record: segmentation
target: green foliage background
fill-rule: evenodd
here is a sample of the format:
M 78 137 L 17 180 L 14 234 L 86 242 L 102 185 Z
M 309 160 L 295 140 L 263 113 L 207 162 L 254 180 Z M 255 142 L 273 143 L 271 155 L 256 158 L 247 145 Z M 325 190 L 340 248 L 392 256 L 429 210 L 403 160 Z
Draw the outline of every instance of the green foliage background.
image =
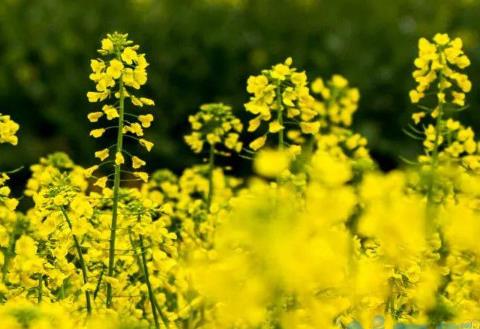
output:
M 86 101 L 86 92 L 94 86 L 88 79 L 90 58 L 94 57 L 102 36 L 111 31 L 128 32 L 132 40 L 141 45 L 150 62 L 149 79 L 145 94 L 157 102 L 157 122 L 146 134 L 157 144 L 149 159 L 149 168 L 169 167 L 178 171 L 197 160 L 183 143 L 182 136 L 187 128 L 187 116 L 205 102 L 220 101 L 232 104 L 240 114 L 248 97 L 245 87 L 247 77 L 289 56 L 293 57 L 296 66 L 307 71 L 311 80 L 316 76 L 328 77 L 334 73 L 341 73 L 360 89 L 362 96 L 360 109 L 355 118 L 355 128 L 367 136 L 374 155 L 385 169 L 393 168 L 400 163 L 397 154 L 412 158 L 416 151 L 415 142 L 406 137 L 401 130 L 408 122 L 413 107 L 409 104 L 408 92 L 413 86 L 411 74 L 418 38 L 422 36 L 431 37 L 438 31 L 462 37 L 473 65 L 467 70 L 475 86 L 469 99 L 471 110 L 462 113 L 463 119 L 474 127 L 479 127 L 480 41 L 480 2 L 475 0 L 221 0 L 0 0 L 0 112 L 10 114 L 21 124 L 20 145 L 14 149 L 4 146 L 0 150 L 0 168 L 7 169 L 36 162 L 39 157 L 57 150 L 67 151 L 77 163 L 87 166 L 93 163 L 93 153 L 98 147 L 95 141 L 87 137 L 90 127 L 85 115 L 96 107 Z M 240 166 L 250 166 L 245 162 L 240 162 Z

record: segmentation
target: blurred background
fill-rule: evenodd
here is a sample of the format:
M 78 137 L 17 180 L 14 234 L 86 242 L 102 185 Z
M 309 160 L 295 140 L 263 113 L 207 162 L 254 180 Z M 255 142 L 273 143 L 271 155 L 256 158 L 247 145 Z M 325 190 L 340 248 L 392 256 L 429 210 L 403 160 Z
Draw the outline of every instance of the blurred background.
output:
M 383 169 L 388 170 L 402 164 L 399 155 L 412 159 L 418 151 L 418 144 L 402 133 L 414 108 L 409 103 L 408 92 L 414 85 L 411 76 L 413 60 L 417 53 L 417 41 L 420 36 L 432 37 L 438 31 L 462 37 L 472 65 L 467 71 L 475 87 L 469 97 L 471 109 L 462 113 L 462 119 L 469 124 L 479 128 L 480 82 L 480 1 L 469 0 L 164 0 L 0 0 L 0 112 L 10 114 L 21 126 L 19 147 L 0 146 L 0 168 L 6 170 L 35 163 L 40 157 L 55 151 L 65 151 L 79 164 L 89 166 L 95 163 L 92 153 L 100 147 L 97 141 L 87 136 L 91 127 L 86 118 L 87 113 L 96 109 L 96 105 L 87 103 L 86 92 L 94 87 L 88 76 L 90 72 L 89 61 L 94 58 L 101 39 L 108 31 L 128 32 L 131 39 L 140 44 L 151 64 L 149 68 L 149 82 L 143 90 L 145 95 L 156 100 L 157 121 L 146 135 L 157 144 L 149 157 L 149 170 L 166 167 L 178 172 L 187 166 L 202 161 L 184 144 L 182 135 L 188 128 L 187 117 L 203 103 L 220 101 L 233 105 L 238 114 L 246 118 L 243 107 L 248 98 L 245 88 L 247 77 L 292 55 L 296 67 L 307 72 L 311 80 L 318 75 L 327 78 L 334 73 L 341 73 L 360 89 L 362 96 L 360 108 L 355 117 L 355 129 L 368 137 L 373 154 Z M 236 168 L 250 168 L 249 163 L 235 158 Z M 26 178 L 29 171 L 25 170 L 18 176 Z

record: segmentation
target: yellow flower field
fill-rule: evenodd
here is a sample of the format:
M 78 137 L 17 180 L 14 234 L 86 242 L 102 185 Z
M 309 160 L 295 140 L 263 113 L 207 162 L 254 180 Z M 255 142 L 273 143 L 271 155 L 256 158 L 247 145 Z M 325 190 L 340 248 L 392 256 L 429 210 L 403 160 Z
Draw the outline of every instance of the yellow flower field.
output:
M 329 77 L 314 77 L 296 67 L 291 57 L 247 79 L 244 110 L 221 103 L 202 104 L 188 119 L 191 129 L 182 133 L 187 144 L 199 158 L 199 164 L 178 173 L 159 167 L 151 173 L 146 170 L 145 152 L 162 145 L 162 141 L 149 139 L 148 129 L 156 117 L 154 100 L 142 96 L 142 88 L 148 85 L 149 56 L 125 34 L 115 33 L 106 35 L 91 62 L 91 90 L 85 94 L 91 106 L 84 112 L 93 129 L 84 135 L 93 137 L 98 148 L 88 169 L 74 163 L 69 155 L 60 152 L 47 155 L 29 168 L 31 174 L 22 195 L 14 195 L 8 185 L 16 173 L 0 174 L 0 329 L 101 328 L 221 328 L 284 329 L 351 328 L 389 328 L 416 325 L 431 328 L 446 324 L 477 326 L 480 313 L 480 148 L 473 129 L 458 120 L 461 112 L 466 109 L 472 84 L 463 70 L 471 64 L 461 39 L 442 34 L 418 41 L 418 57 L 412 60 L 411 123 L 400 129 L 424 149 L 415 159 L 405 159 L 403 168 L 383 173 L 370 154 L 366 138 L 350 128 L 360 101 L 360 91 L 339 73 Z M 0 143 L 21 144 L 21 124 L 16 124 L 14 115 L 0 115 Z M 250 159 L 254 174 L 247 178 L 234 177 L 223 161 L 225 157 Z M 21 200 L 31 199 L 33 206 L 25 211 L 16 210 Z M 242 110 L 250 117 L 246 123 L 240 119 Z M 104 142 L 110 135 L 116 141 L 112 146 Z

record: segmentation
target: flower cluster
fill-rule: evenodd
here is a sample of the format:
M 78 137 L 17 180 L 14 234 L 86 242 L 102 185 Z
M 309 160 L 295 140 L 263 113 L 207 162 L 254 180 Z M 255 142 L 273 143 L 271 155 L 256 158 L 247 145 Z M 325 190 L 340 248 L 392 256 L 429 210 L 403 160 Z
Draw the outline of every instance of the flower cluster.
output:
M 451 40 L 447 34 L 436 34 L 433 39 L 433 43 L 424 38 L 420 39 L 418 44 L 419 52 L 418 57 L 414 62 L 416 69 L 413 75 L 417 84 L 417 88 L 409 92 L 412 103 L 417 103 L 424 98 L 431 88 L 434 88 L 433 92 L 436 96 L 440 105 L 448 101 L 459 106 L 464 106 L 465 102 L 465 93 L 469 92 L 472 86 L 468 76 L 458 71 L 464 69 L 470 65 L 470 60 L 464 53 L 462 40 L 458 38 Z M 435 115 L 435 111 L 431 114 Z
M 137 156 L 131 154 L 123 148 L 124 138 L 128 138 L 136 141 L 148 151 L 152 149 L 153 143 L 144 138 L 144 128 L 149 128 L 154 120 L 153 114 L 139 114 L 126 112 L 125 100 L 130 99 L 132 105 L 141 108 L 154 105 L 154 101 L 148 98 L 135 96 L 134 91 L 140 89 L 147 81 L 147 74 L 146 69 L 149 65 L 144 54 L 138 53 L 139 46 L 127 39 L 128 35 L 115 33 L 108 35 L 101 43 L 102 47 L 98 51 L 102 58 L 91 60 L 92 73 L 89 78 L 96 83 L 96 91 L 87 92 L 88 100 L 93 103 L 108 101 L 99 111 L 88 113 L 88 120 L 94 124 L 103 118 L 109 121 L 115 120 L 115 125 L 103 128 L 93 129 L 89 134 L 95 138 L 100 138 L 109 130 L 117 130 L 117 142 L 109 147 L 96 152 L 94 156 L 104 163 L 109 159 L 117 166 L 125 164 L 127 155 L 130 159 L 132 168 L 136 170 L 144 166 L 146 162 Z M 103 188 L 107 182 L 107 177 L 102 177 L 97 181 L 96 185 Z M 140 179 L 146 180 L 146 173 L 136 171 L 132 173 Z M 90 168 L 92 172 L 98 169 L 98 166 Z M 113 155 L 110 149 L 114 148 Z
M 307 77 L 305 72 L 298 72 L 295 68 L 291 67 L 292 63 L 292 59 L 288 58 L 285 62 L 275 65 L 269 70 L 265 70 L 259 75 L 250 77 L 247 82 L 247 91 L 252 95 L 249 102 L 245 104 L 245 109 L 256 117 L 249 121 L 248 131 L 253 132 L 260 128 L 263 122 L 268 123 L 268 129 L 264 134 L 253 141 L 249 144 L 250 148 L 255 151 L 261 148 L 266 143 L 268 134 L 278 134 L 278 143 L 279 147 L 285 146 L 284 134 L 289 120 L 296 122 L 301 122 L 308 121 L 317 114 L 313 109 L 314 100 L 309 91 Z
M 413 104 L 417 104 L 424 98 L 427 92 L 435 86 L 434 92 L 437 96 L 431 108 L 428 103 L 419 106 L 421 110 L 411 115 L 415 125 L 410 125 L 410 129 L 406 131 L 408 135 L 416 139 L 423 140 L 425 154 L 419 157 L 419 163 L 435 169 L 439 164 L 452 163 L 458 163 L 468 170 L 478 170 L 480 166 L 480 153 L 473 129 L 465 126 L 452 116 L 465 108 L 466 94 L 473 88 L 467 75 L 458 71 L 469 66 L 470 62 L 462 49 L 462 41 L 458 38 L 451 40 L 447 34 L 436 34 L 431 42 L 424 38 L 419 40 L 419 56 L 415 61 L 416 70 L 413 75 L 417 83 L 417 88 L 409 93 Z M 420 123 L 423 128 L 416 128 Z
M 358 104 L 360 97 L 359 89 L 350 87 L 348 80 L 342 76 L 337 74 L 332 76 L 326 83 L 320 78 L 315 79 L 311 86 L 312 94 L 321 96 L 321 101 L 317 101 L 315 104 L 315 111 L 318 112 L 320 124 L 321 127 L 332 126 L 350 127 L 352 123 L 353 115 L 356 111 L 358 107 Z M 301 131 L 305 132 L 305 128 Z
M 331 77 L 326 83 L 320 78 L 315 79 L 311 86 L 312 93 L 317 96 L 314 107 L 318 115 L 313 118 L 310 122 L 301 124 L 302 132 L 316 132 L 318 126 L 319 132 L 315 136 L 317 149 L 322 150 L 327 152 L 336 158 L 343 160 L 351 158 L 357 160 L 364 160 L 371 162 L 366 138 L 350 129 L 353 119 L 353 115 L 357 110 L 360 97 L 359 89 L 349 86 L 349 81 L 340 75 L 336 74 Z M 292 138 L 302 138 L 300 134 L 294 135 L 292 133 Z M 315 130 L 310 131 L 311 127 Z
M 205 142 L 218 153 L 218 145 L 224 146 L 227 150 L 231 150 L 239 153 L 242 149 L 243 145 L 239 138 L 243 128 L 241 121 L 235 117 L 230 106 L 225 105 L 221 103 L 213 103 L 211 104 L 205 104 L 200 107 L 200 111 L 193 115 L 189 116 L 189 121 L 193 130 L 191 134 L 185 136 L 185 141 L 196 154 L 202 152 Z
M 13 145 L 17 145 L 18 141 L 18 136 L 17 138 L 16 134 L 19 128 L 19 125 L 11 119 L 9 115 L 4 115 L 0 113 L 0 144 L 3 143 L 8 143 Z

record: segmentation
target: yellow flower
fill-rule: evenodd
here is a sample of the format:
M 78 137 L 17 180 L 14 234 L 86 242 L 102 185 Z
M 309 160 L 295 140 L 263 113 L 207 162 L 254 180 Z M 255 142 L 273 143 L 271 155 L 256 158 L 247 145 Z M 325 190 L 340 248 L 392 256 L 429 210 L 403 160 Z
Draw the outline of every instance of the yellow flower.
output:
M 4 200 L 4 203 L 8 210 L 13 211 L 16 209 L 19 203 L 19 201 L 17 199 L 13 198 L 6 198 L 8 199 Z
M 439 45 L 447 45 L 445 44 L 449 43 L 450 39 L 448 35 L 449 34 L 442 34 L 438 33 L 434 36 L 433 40 Z
M 286 76 L 290 74 L 292 71 L 290 70 L 290 66 L 293 62 L 291 57 L 289 57 L 285 60 L 284 64 L 279 64 L 275 65 L 272 69 L 271 75 L 273 79 L 281 80 L 281 81 L 285 80 Z
M 269 124 L 269 132 L 272 133 L 276 133 L 284 129 L 284 128 L 278 121 L 274 121 Z
M 302 122 L 300 123 L 300 127 L 303 133 L 308 134 L 317 134 L 320 128 L 320 122 L 316 121 L 317 122 Z
M 147 181 L 148 183 L 148 177 L 149 177 L 147 173 L 143 172 L 134 172 L 133 174 L 137 177 L 139 178 L 146 183 Z
M 426 112 L 417 112 L 412 114 L 412 120 L 413 120 L 415 124 L 419 124 L 422 118 L 424 118 L 426 114 L 424 113 Z
M 469 66 L 470 66 L 471 63 L 468 57 L 464 55 L 462 56 L 460 56 L 455 59 L 455 63 L 459 68 L 463 69 Z
M 90 136 L 94 137 L 95 138 L 100 138 L 104 134 L 106 130 L 103 128 L 98 128 L 100 129 L 95 129 L 90 131 Z
M 140 101 L 145 105 L 150 106 L 154 106 L 155 104 L 155 102 L 151 99 L 144 97 L 140 97 Z
M 102 107 L 102 111 L 106 114 L 108 120 L 112 120 L 119 117 L 119 116 L 118 112 L 116 108 L 110 105 L 105 105 Z
M 291 107 L 295 106 L 294 103 L 294 102 L 297 98 L 297 92 L 291 87 L 287 87 L 283 93 L 282 95 L 282 99 L 284 104 Z
M 290 164 L 290 158 L 288 152 L 284 151 L 266 150 L 261 150 L 255 158 L 254 165 L 255 172 L 261 175 L 269 178 L 273 178 L 278 176 L 288 169 Z
M 261 94 L 267 86 L 268 84 L 268 80 L 264 75 L 260 75 L 258 76 L 250 76 L 247 81 L 247 92 L 250 93 L 257 95 Z
M 154 145 L 153 143 L 149 141 L 144 139 L 140 139 L 139 142 L 142 146 L 146 148 L 148 152 L 150 152 Z
M 337 74 L 332 76 L 332 83 L 334 87 L 339 88 L 344 88 L 348 86 L 348 81 L 342 76 Z
M 147 128 L 151 126 L 151 123 L 154 119 L 153 115 L 149 114 L 145 115 L 140 115 L 138 118 L 138 119 L 141 123 L 142 127 Z
M 239 139 L 239 134 L 235 133 L 230 133 L 225 140 L 225 146 L 229 149 L 237 149 L 242 147 L 242 143 L 238 141 Z
M 123 154 L 121 152 L 117 152 L 115 155 L 115 163 L 116 165 L 120 165 L 124 164 L 125 161 L 124 158 Z
M 311 85 L 312 91 L 317 94 L 319 94 L 325 89 L 325 85 L 322 79 L 320 78 L 316 78 Z
M 460 126 L 460 122 L 457 121 L 450 118 L 449 118 L 446 123 L 447 128 L 451 131 L 455 131 L 459 129 L 461 125 Z
M 284 64 L 278 64 L 273 67 L 273 69 L 271 75 L 273 79 L 281 80 L 281 81 L 285 80 L 287 75 L 290 74 L 290 67 Z
M 114 79 L 118 79 L 121 75 L 124 68 L 124 66 L 122 62 L 116 59 L 112 59 L 114 60 L 111 60 L 109 66 L 106 71 L 107 75 L 108 75 Z
M 257 116 L 249 121 L 248 132 L 253 132 L 253 131 L 257 130 L 261 123 L 261 116 Z
M 109 149 L 107 148 L 96 152 L 95 153 L 95 157 L 100 159 L 102 161 L 109 157 Z
M 65 195 L 60 194 L 56 196 L 53 199 L 53 203 L 57 206 L 61 206 L 65 205 L 67 201 L 66 200 L 64 196 Z
M 460 106 L 464 106 L 465 104 L 465 95 L 466 94 L 453 91 L 452 93 L 453 99 L 453 103 Z
M 267 137 L 268 136 L 264 135 L 256 139 L 249 144 L 249 146 L 252 150 L 256 151 L 262 147 L 263 147 L 266 141 Z
M 464 142 L 464 146 L 465 150 L 468 154 L 472 154 L 477 150 L 477 146 L 476 142 L 472 139 L 468 139 L 468 140 Z
M 8 143 L 13 145 L 17 145 L 18 141 L 16 134 L 19 129 L 19 125 L 15 122 L 7 115 L 2 115 L 0 112 L 0 144 L 3 143 Z M 1 183 L 2 178 L 0 176 L 0 185 Z
M 97 180 L 94 184 L 94 185 L 99 187 L 103 189 L 104 188 L 106 187 L 106 182 L 107 184 L 108 178 L 106 177 L 102 177 L 98 179 Z
M 108 95 L 108 93 L 104 92 L 88 92 L 87 95 L 88 101 L 92 103 L 98 102 L 104 100 Z
M 139 158 L 140 157 L 134 156 L 132 158 L 132 167 L 133 169 L 137 169 L 143 166 L 145 166 L 146 162 Z
M 144 104 L 143 103 L 140 99 L 132 95 L 130 97 L 131 101 L 134 106 L 143 107 Z
M 121 56 L 122 60 L 127 64 L 131 65 L 134 62 L 132 61 L 137 61 L 138 57 L 138 55 L 135 50 L 131 47 L 126 47 L 122 53 Z
M 88 120 L 93 123 L 94 122 L 98 122 L 98 121 L 103 115 L 103 113 L 101 112 L 93 112 L 88 114 Z
M 416 90 L 411 90 L 409 94 L 411 102 L 415 104 L 416 103 L 418 103 L 424 96 L 424 94 L 422 93 L 420 93 Z
M 193 133 L 184 137 L 185 141 L 191 148 L 195 153 L 199 153 L 202 151 L 204 142 L 201 138 L 201 134 L 197 133 L 198 132 L 193 132 Z
M 113 52 L 114 48 L 113 42 L 110 39 L 106 38 L 101 41 L 101 49 L 106 51 L 109 52 Z
M 124 133 L 130 132 L 133 134 L 137 135 L 138 137 L 142 137 L 144 134 L 142 127 L 139 123 L 134 123 L 132 124 L 124 127 Z
M 26 235 L 22 235 L 16 242 L 15 248 L 15 252 L 17 255 L 21 255 L 27 257 L 33 258 L 36 255 L 37 251 L 36 242 L 30 237 Z
M 97 165 L 95 165 L 85 169 L 84 172 L 85 176 L 88 177 L 92 176 L 95 171 L 98 170 L 99 166 Z M 99 158 L 103 161 L 105 158 L 102 159 L 101 157 Z M 95 156 L 97 157 L 97 153 L 99 152 L 96 152 Z M 107 156 L 108 158 L 108 155 Z
M 133 78 L 136 83 L 140 86 L 144 85 L 147 81 L 147 74 L 146 70 L 136 68 L 133 73 Z

